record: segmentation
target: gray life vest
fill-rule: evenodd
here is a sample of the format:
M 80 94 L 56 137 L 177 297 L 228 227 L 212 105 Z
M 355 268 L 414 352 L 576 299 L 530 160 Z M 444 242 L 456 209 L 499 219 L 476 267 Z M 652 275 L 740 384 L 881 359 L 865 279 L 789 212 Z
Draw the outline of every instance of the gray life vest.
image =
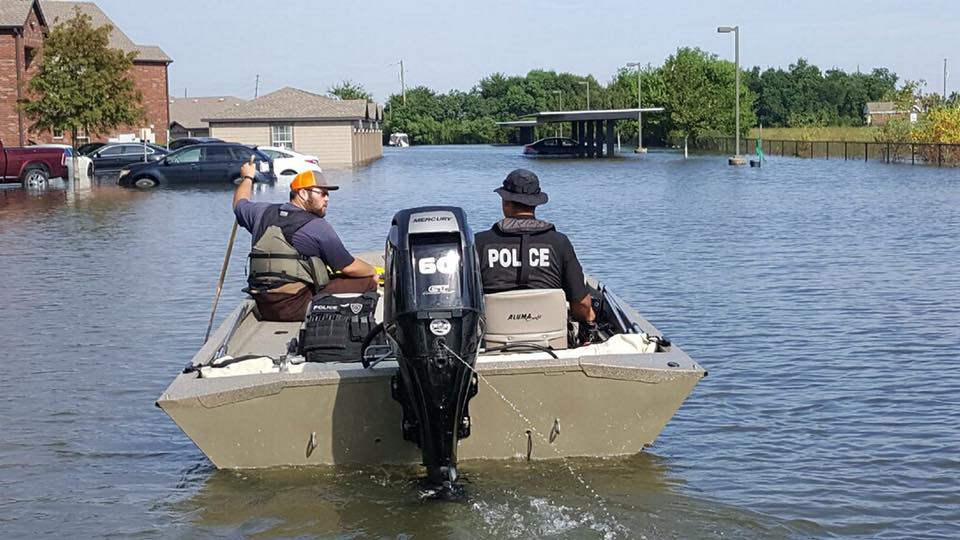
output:
M 290 283 L 301 282 L 307 284 L 316 292 L 328 283 L 330 279 L 325 261 L 318 257 L 310 257 L 300 254 L 292 244 L 292 237 L 298 230 L 311 221 L 320 218 L 308 212 L 300 210 L 292 211 L 283 209 L 281 203 L 269 207 L 264 213 L 252 237 L 252 247 L 248 257 L 249 274 L 248 279 L 249 292 L 268 290 Z

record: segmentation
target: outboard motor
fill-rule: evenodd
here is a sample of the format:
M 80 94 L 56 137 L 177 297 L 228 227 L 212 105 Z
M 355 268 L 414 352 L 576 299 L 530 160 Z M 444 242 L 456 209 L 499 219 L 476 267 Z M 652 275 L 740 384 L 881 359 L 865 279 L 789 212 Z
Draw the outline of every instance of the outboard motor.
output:
M 482 287 L 472 234 L 462 208 L 433 206 L 402 210 L 394 216 L 386 246 L 385 261 L 384 326 L 399 363 L 399 372 L 392 380 L 393 397 L 402 404 L 403 412 L 403 437 L 421 447 L 423 464 L 427 469 L 427 486 L 440 494 L 452 494 L 456 477 L 458 439 L 469 437 L 470 427 L 468 400 L 477 393 L 477 379 L 473 370 L 482 334 Z

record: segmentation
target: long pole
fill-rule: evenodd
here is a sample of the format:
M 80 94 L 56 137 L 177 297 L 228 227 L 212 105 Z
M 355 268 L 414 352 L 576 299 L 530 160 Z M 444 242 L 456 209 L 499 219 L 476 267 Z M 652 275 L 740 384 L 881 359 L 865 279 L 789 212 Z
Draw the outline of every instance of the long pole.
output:
M 552 94 L 553 93 L 558 95 L 559 103 L 559 111 L 563 112 L 562 95 L 562 90 L 552 90 Z M 558 137 L 563 137 L 563 122 L 558 122 L 559 126 Z
M 238 227 L 238 222 L 234 219 L 226 253 L 219 278 L 213 302 L 212 309 L 203 343 L 206 343 L 209 338 L 213 323 L 216 310 L 228 267 L 230 258 Z
M 627 67 L 637 67 L 637 83 L 638 99 L 637 103 L 638 113 L 638 144 L 635 153 L 640 153 L 644 152 L 642 145 L 642 86 L 641 79 L 642 72 L 641 70 L 642 66 L 640 62 L 628 62 Z
M 258 73 L 256 76 L 254 99 L 258 99 L 259 84 L 260 76 Z
M 943 77 L 943 99 L 945 103 L 947 99 L 947 80 L 948 76 L 947 65 L 947 58 L 944 58 Z
M 400 78 L 402 90 L 402 100 L 404 105 L 406 105 L 405 76 L 403 62 L 403 60 L 400 60 Z
M 642 149 L 642 104 L 641 69 L 639 61 L 637 65 L 638 99 L 638 150 Z
M 734 26 L 735 40 L 735 67 L 736 75 L 735 79 L 736 111 L 736 119 L 735 123 L 736 129 L 736 152 L 735 157 L 740 157 L 740 101 L 739 97 L 740 91 L 739 50 L 739 26 Z
M 562 91 L 560 91 L 559 96 L 559 102 L 560 108 L 559 106 L 561 113 L 563 110 L 562 95 Z M 560 131 L 560 137 L 563 137 L 563 123 L 561 122 L 559 123 Z

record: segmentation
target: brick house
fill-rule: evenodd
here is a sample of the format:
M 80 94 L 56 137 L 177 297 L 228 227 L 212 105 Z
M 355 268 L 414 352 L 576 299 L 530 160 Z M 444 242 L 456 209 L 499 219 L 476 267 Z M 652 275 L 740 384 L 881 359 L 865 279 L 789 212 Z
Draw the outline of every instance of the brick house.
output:
M 52 142 L 70 144 L 70 133 L 36 133 L 29 130 L 30 122 L 19 110 L 16 102 L 26 93 L 26 85 L 37 70 L 38 60 L 45 38 L 51 28 L 73 17 L 75 6 L 91 17 L 93 26 L 111 25 L 110 46 L 126 52 L 139 53 L 130 72 L 136 87 L 142 94 L 145 119 L 141 125 L 120 127 L 109 133 L 95 134 L 81 134 L 77 142 L 81 143 L 91 139 L 105 139 L 125 134 L 139 135 L 141 129 L 152 126 L 156 142 L 166 142 L 166 129 L 169 123 L 168 66 L 172 61 L 159 47 L 136 44 L 117 27 L 95 3 L 87 2 L 20 0 L 0 0 L 0 139 L 9 145 Z

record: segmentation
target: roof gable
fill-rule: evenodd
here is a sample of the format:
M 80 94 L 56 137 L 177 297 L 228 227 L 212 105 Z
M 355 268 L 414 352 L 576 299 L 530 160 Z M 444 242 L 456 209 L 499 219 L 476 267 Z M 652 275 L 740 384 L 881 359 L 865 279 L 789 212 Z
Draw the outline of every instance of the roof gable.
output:
M 205 97 L 171 98 L 169 102 L 170 124 L 176 123 L 187 129 L 202 129 L 208 127 L 208 123 L 203 119 L 222 110 L 238 106 L 247 101 L 233 96 L 209 96 Z
M 366 100 L 338 100 L 291 87 L 285 87 L 278 90 L 234 107 L 219 111 L 204 118 L 212 121 L 243 120 L 356 120 L 375 119 L 368 116 L 368 108 Z
M 81 12 L 91 17 L 91 22 L 94 27 L 99 27 L 108 24 L 113 27 L 110 37 L 109 46 L 120 50 L 126 53 L 134 52 L 138 53 L 135 62 L 161 62 L 168 63 L 173 62 L 160 47 L 139 45 L 134 43 L 94 2 L 81 2 L 44 0 L 40 5 L 41 10 L 46 14 L 46 20 L 51 27 L 73 18 L 75 6 L 79 8 Z
M 36 10 L 39 22 L 43 27 L 47 25 L 43 12 L 38 5 L 37 0 L 0 0 L 0 28 L 19 28 L 24 26 L 32 9 Z

